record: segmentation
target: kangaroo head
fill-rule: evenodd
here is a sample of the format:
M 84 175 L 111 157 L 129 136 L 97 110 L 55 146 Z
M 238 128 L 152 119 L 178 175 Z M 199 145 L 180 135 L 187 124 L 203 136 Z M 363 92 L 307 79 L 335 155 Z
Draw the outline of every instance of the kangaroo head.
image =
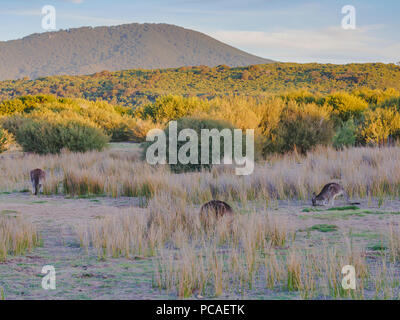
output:
M 313 192 L 312 197 L 312 205 L 315 206 L 316 206 L 316 196 L 315 192 Z

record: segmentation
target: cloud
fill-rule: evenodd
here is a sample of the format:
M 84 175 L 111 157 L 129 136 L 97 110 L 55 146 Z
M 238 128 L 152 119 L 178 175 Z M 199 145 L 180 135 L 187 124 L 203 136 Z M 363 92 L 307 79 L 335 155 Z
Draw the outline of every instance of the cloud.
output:
M 63 1 L 75 3 L 78 4 L 83 3 L 84 0 L 65 0 Z
M 384 38 L 380 32 L 385 27 L 380 25 L 360 27 L 355 30 L 344 30 L 339 27 L 332 27 L 328 28 L 307 30 L 295 29 L 282 29 L 270 32 L 256 31 L 240 31 L 224 30 L 213 32 L 208 32 L 209 35 L 219 40 L 253 53 L 280 61 L 294 61 L 309 62 L 313 61 L 338 63 L 357 62 L 379 61 L 390 62 L 397 61 L 399 49 L 400 45 L 396 44 L 389 40 Z

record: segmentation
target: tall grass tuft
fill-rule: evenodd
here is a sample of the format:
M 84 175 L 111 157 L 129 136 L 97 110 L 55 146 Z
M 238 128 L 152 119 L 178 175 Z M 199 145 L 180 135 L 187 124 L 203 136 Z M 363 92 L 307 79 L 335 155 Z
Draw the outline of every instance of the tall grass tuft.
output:
M 31 251 L 35 247 L 40 245 L 40 239 L 38 234 L 34 225 L 20 217 L 10 217 L 0 216 L 0 261 L 5 261 L 8 255 L 22 255 L 26 253 Z

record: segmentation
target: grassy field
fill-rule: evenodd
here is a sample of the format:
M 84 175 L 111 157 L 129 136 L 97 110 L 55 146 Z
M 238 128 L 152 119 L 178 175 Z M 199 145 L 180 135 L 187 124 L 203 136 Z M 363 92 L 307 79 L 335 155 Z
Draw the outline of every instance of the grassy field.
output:
M 252 176 L 242 177 L 233 175 L 230 167 L 214 167 L 211 172 L 172 174 L 167 167 L 152 167 L 140 160 L 138 144 L 113 144 L 106 151 L 81 154 L 65 153 L 55 156 L 39 156 L 13 151 L 1 155 L 0 174 L 0 297 L 7 299 L 168 299 L 182 298 L 319 299 L 399 299 L 399 281 L 400 233 L 399 226 L 400 148 L 362 148 L 339 151 L 321 148 L 303 157 L 295 153 L 271 158 L 257 165 Z M 198 216 L 200 204 L 217 197 L 231 204 L 236 213 L 232 226 L 222 220 L 211 226 L 203 227 Z M 362 204 L 350 206 L 342 199 L 337 200 L 334 207 L 310 207 L 310 195 L 332 180 L 341 182 L 352 198 Z M 29 170 L 38 167 L 45 169 L 48 176 L 43 195 L 36 197 L 29 193 Z M 41 286 L 43 265 L 54 265 L 57 275 L 57 289 L 46 291 Z M 357 290 L 342 290 L 342 267 L 349 264 L 356 268 Z

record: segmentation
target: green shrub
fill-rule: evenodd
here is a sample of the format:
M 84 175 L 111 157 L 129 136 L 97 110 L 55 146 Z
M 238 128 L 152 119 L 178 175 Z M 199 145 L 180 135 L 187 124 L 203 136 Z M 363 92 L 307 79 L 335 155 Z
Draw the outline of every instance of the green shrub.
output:
M 19 115 L 12 115 L 14 116 L 5 117 L 1 119 L 1 126 L 10 133 L 16 136 L 18 129 L 21 128 L 24 122 L 29 121 L 29 119 Z
M 29 121 L 25 121 L 17 131 L 16 137 L 17 141 L 22 147 L 25 152 L 32 152 L 40 154 L 58 153 L 64 148 L 74 152 L 85 152 L 91 150 L 102 150 L 110 139 L 99 129 L 95 127 L 91 127 L 81 123 L 72 121 L 64 122 L 49 122 L 42 120 L 29 119 Z
M 112 105 L 106 102 L 100 100 L 95 102 L 82 99 L 60 98 L 51 95 L 45 96 L 37 95 L 39 96 L 26 96 L 20 97 L 0 103 L 0 116 L 12 117 L 12 120 L 3 120 L 3 122 L 8 122 L 8 130 L 15 133 L 15 128 L 20 126 L 23 120 L 20 118 L 31 118 L 45 120 L 53 122 L 70 121 L 85 123 L 89 126 L 98 127 L 102 129 L 106 134 L 110 136 L 112 141 L 117 142 L 132 140 L 133 132 L 135 121 L 132 116 L 127 114 L 127 108 Z
M 263 154 L 265 155 L 271 152 L 275 152 L 284 153 L 296 149 L 304 154 L 317 145 L 326 145 L 330 143 L 334 134 L 333 124 L 329 116 L 329 111 L 323 107 L 319 107 L 314 104 L 299 105 L 294 102 L 290 102 L 282 111 L 280 115 L 279 121 L 276 126 L 268 135 L 263 148 Z
M 177 120 L 177 135 L 184 129 L 193 129 L 197 133 L 198 141 L 198 148 L 197 152 L 198 156 L 198 164 L 182 164 L 178 162 L 177 164 L 170 164 L 171 170 L 176 173 L 195 171 L 199 171 L 203 169 L 212 169 L 212 156 L 213 142 L 210 138 L 209 147 L 209 164 L 201 164 L 201 129 L 210 129 L 208 130 L 216 129 L 220 131 L 224 129 L 230 129 L 233 138 L 233 125 L 227 122 L 223 121 L 207 119 L 191 118 L 182 118 Z M 164 131 L 166 138 L 166 143 L 167 147 L 166 151 L 167 163 L 169 163 L 170 156 L 169 151 L 169 128 L 168 125 Z M 221 163 L 225 155 L 224 150 L 224 139 L 220 137 L 220 157 Z M 145 158 L 148 147 L 154 142 L 147 142 L 142 145 L 143 157 Z M 185 141 L 177 141 L 177 153 L 181 148 L 181 147 L 189 141 L 189 138 Z M 245 149 L 245 135 L 243 135 L 242 145 Z M 231 154 L 227 156 L 233 156 Z
M 347 147 L 354 146 L 356 141 L 357 136 L 356 133 L 357 129 L 352 118 L 344 123 L 343 124 L 338 130 L 333 138 L 333 145 L 336 149 L 340 149 L 344 147 Z

